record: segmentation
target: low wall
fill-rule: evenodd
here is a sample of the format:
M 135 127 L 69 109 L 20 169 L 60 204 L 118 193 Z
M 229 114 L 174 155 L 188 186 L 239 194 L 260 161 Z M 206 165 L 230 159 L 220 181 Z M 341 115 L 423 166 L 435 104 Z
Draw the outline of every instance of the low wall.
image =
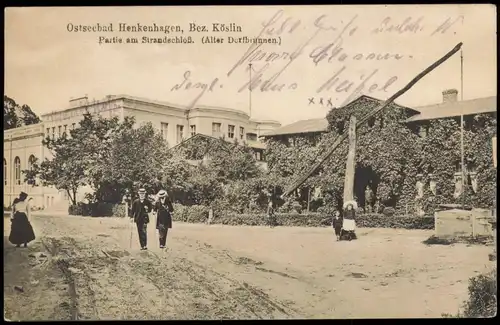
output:
M 483 236 L 493 236 L 492 224 L 489 222 L 492 218 L 491 211 L 482 209 L 474 209 L 470 211 L 454 209 L 455 210 L 440 211 L 435 213 L 435 235 L 440 238 L 453 238 L 460 237 Z

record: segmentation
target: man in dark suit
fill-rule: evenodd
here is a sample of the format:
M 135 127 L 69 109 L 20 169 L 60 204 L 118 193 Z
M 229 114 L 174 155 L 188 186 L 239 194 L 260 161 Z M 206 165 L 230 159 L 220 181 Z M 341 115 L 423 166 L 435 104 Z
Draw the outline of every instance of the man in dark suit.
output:
M 138 192 L 139 198 L 132 203 L 132 207 L 131 212 L 133 219 L 137 226 L 141 250 L 147 250 L 147 225 L 149 222 L 149 214 L 153 209 L 153 205 L 150 200 L 146 199 L 146 193 L 145 189 L 141 188 Z
M 168 231 L 168 229 L 172 228 L 172 215 L 171 215 L 174 210 L 171 200 L 165 190 L 160 190 L 158 194 L 158 199 L 154 205 L 154 209 L 157 213 L 156 228 L 159 232 L 160 249 L 164 249 L 166 246 L 166 242 Z

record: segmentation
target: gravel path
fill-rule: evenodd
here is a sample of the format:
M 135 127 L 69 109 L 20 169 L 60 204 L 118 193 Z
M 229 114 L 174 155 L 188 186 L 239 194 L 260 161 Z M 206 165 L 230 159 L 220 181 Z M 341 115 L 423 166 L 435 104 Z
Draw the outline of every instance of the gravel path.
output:
M 440 317 L 442 313 L 455 313 L 467 296 L 468 279 L 494 264 L 487 259 L 492 247 L 459 244 L 444 246 L 427 246 L 421 243 L 433 232 L 384 229 L 359 229 L 359 240 L 348 242 L 336 242 L 329 228 L 279 228 L 212 226 L 176 223 L 170 233 L 167 251 L 158 249 L 158 238 L 151 224 L 148 230 L 149 251 L 139 251 L 137 232 L 127 220 L 112 218 L 88 218 L 68 216 L 36 216 L 32 222 L 38 239 L 27 248 L 14 248 L 7 240 L 11 222 L 4 217 L 4 293 L 6 318 L 13 320 L 213 319 L 361 318 L 388 317 Z

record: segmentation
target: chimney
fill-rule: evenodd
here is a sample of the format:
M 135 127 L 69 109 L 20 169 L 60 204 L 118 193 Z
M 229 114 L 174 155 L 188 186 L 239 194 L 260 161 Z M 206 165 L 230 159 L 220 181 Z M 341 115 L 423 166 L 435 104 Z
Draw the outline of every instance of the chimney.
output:
M 442 92 L 443 98 L 443 103 L 446 103 L 457 102 L 458 95 L 458 91 L 455 89 L 447 89 L 449 90 L 445 90 Z

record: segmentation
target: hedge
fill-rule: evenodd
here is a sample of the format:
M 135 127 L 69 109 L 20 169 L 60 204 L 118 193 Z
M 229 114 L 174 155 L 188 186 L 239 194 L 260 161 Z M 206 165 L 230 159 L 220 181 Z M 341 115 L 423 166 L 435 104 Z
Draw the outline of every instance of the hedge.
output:
M 369 228 L 387 228 L 410 229 L 434 229 L 434 216 L 428 216 L 423 217 L 415 216 L 387 216 L 383 214 L 358 214 L 356 221 L 358 227 Z M 301 214 L 294 212 L 290 213 L 279 213 L 275 214 L 276 226 L 287 226 L 318 227 L 331 226 L 331 217 L 325 214 L 319 213 L 307 213 Z M 223 213 L 215 213 L 211 223 L 213 224 L 236 225 L 259 226 L 264 226 L 268 225 L 268 216 L 262 213 L 252 214 Z M 179 204 L 174 204 L 173 220 L 178 221 L 194 223 L 206 223 L 208 219 L 209 208 L 204 206 L 183 206 Z
M 125 205 L 121 204 L 117 204 L 102 202 L 87 204 L 80 202 L 76 205 L 70 205 L 67 212 L 71 215 L 78 215 L 83 216 L 102 217 L 109 216 L 122 217 L 126 217 Z
M 205 206 L 199 205 L 185 206 L 178 204 L 174 204 L 173 220 L 178 221 L 194 223 L 205 223 L 208 219 L 209 212 L 209 208 Z

